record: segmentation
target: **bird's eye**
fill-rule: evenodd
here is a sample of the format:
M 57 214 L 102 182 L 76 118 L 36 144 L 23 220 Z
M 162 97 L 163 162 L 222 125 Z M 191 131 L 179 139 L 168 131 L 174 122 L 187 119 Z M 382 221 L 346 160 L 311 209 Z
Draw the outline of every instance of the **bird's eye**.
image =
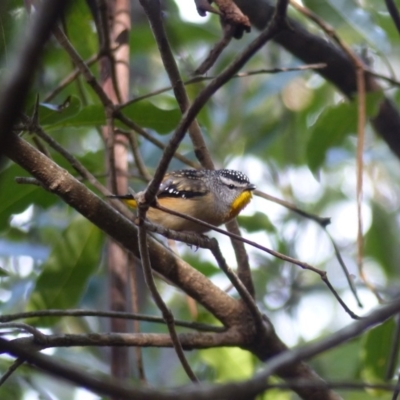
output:
M 228 185 L 229 189 L 234 189 L 234 185 L 232 184 L 230 184 Z

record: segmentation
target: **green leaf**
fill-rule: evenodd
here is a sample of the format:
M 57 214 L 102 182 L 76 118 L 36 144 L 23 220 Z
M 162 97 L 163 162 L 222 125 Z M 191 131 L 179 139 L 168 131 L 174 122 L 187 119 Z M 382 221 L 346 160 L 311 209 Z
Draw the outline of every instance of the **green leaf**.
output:
M 223 382 L 231 380 L 242 380 L 250 378 L 254 372 L 254 368 L 252 356 L 250 352 L 237 348 L 216 348 L 214 349 L 200 350 L 200 358 L 208 365 L 214 368 L 216 375 L 216 382 Z
M 72 117 L 59 122 L 55 127 L 77 127 L 98 126 L 105 125 L 106 123 L 104 108 L 101 104 L 94 104 L 82 108 L 79 113 L 76 114 Z
M 165 134 L 170 132 L 175 129 L 181 117 L 181 112 L 177 109 L 165 110 L 157 107 L 149 101 L 140 101 L 129 105 L 122 110 L 124 114 L 139 125 L 152 129 L 161 134 Z
M 389 320 L 368 332 L 363 341 L 361 360 L 362 369 L 361 372 L 361 377 L 370 383 L 384 383 L 387 365 L 389 359 L 393 350 L 392 345 L 393 337 L 395 330 L 395 323 L 393 319 L 389 319 Z
M 377 203 L 373 202 L 372 205 L 372 223 L 365 240 L 365 254 L 371 256 L 382 266 L 388 277 L 398 277 L 397 259 L 398 261 L 400 254 L 397 233 L 396 214 L 393 212 L 391 213 L 386 210 Z M 385 238 L 381 237 L 383 232 L 385 233 Z
M 264 213 L 260 212 L 256 212 L 251 216 L 239 216 L 238 219 L 239 225 L 249 232 L 264 231 L 271 232 L 275 232 L 275 228 L 269 219 Z
M 42 266 L 42 272 L 36 282 L 36 284 L 27 304 L 27 309 L 32 311 L 55 308 L 60 309 L 64 309 L 74 307 L 78 303 L 84 292 L 90 277 L 99 265 L 103 235 L 101 231 L 87 220 L 79 216 L 73 220 L 63 233 L 60 239 L 54 246 L 48 259 Z M 54 323 L 55 319 L 40 319 L 40 325 L 49 325 Z
M 340 145 L 348 134 L 357 132 L 357 102 L 353 101 L 349 103 L 343 103 L 330 107 L 323 111 L 313 126 L 310 139 L 307 146 L 307 158 L 310 169 L 314 172 L 323 164 L 326 154 L 329 149 Z M 377 112 L 383 95 L 381 92 L 367 93 L 366 100 L 366 116 L 373 117 Z
M 14 164 L 4 169 L 0 173 L 0 179 L 2 190 L 0 190 L 0 230 L 5 229 L 8 225 L 9 220 L 12 214 L 17 214 L 23 212 L 26 208 L 32 204 L 40 205 L 41 207 L 46 208 L 53 204 L 57 201 L 57 197 L 49 193 L 39 186 L 28 184 L 17 184 L 15 181 L 15 177 L 27 176 L 26 171 L 19 166 Z
M 88 6 L 88 2 L 84 0 L 76 0 L 71 2 L 68 11 L 68 16 L 66 19 L 67 27 L 66 31 L 69 39 L 75 49 L 79 54 L 81 58 L 86 59 L 95 53 L 99 50 L 98 36 L 96 32 L 93 28 L 93 16 Z
M 179 109 L 165 110 L 157 107 L 150 102 L 146 101 L 141 101 L 127 106 L 122 110 L 125 115 L 137 124 L 146 128 L 153 129 L 162 135 L 170 132 L 177 126 L 181 116 Z M 79 113 L 69 117 L 55 121 L 51 128 L 68 127 L 76 127 L 99 126 L 107 124 L 103 105 L 96 105 L 90 105 L 82 108 Z M 121 127 L 127 127 L 118 121 L 115 124 Z
M 185 261 L 189 263 L 194 268 L 199 271 L 206 276 L 209 277 L 221 271 L 220 269 L 216 267 L 216 264 L 208 261 L 202 260 L 197 256 L 193 254 L 186 254 L 184 257 Z
M 56 104 L 41 103 L 39 106 L 39 123 L 44 126 L 52 128 L 62 125 L 63 121 L 67 120 L 72 117 L 76 115 L 79 111 L 81 107 L 81 103 L 79 99 L 75 96 L 71 96 L 65 100 L 62 104 Z

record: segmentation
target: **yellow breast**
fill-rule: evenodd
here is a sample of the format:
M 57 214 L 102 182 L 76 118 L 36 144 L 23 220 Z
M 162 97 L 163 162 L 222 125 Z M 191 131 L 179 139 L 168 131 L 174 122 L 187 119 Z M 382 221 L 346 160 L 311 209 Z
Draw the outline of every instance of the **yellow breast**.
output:
M 227 219 L 231 219 L 237 216 L 244 208 L 250 201 L 252 197 L 252 192 L 248 190 L 247 190 L 243 192 L 233 201 L 230 212 Z

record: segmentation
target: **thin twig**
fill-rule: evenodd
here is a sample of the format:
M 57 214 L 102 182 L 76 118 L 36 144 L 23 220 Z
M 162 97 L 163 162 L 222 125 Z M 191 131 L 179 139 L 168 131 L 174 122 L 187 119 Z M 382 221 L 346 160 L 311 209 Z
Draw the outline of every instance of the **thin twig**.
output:
M 77 159 L 56 141 L 52 137 L 46 133 L 40 125 L 33 125 L 28 117 L 24 115 L 23 119 L 26 124 L 25 129 L 30 132 L 33 132 L 51 147 L 64 157 L 75 170 L 91 184 L 103 194 L 107 195 L 111 193 L 92 175 L 90 171 L 85 168 Z
M 346 278 L 349 285 L 351 291 L 356 301 L 358 306 L 362 308 L 364 306 L 363 305 L 358 295 L 357 290 L 352 277 L 348 270 L 348 269 L 342 257 L 339 249 L 335 241 L 326 228 L 323 228 L 325 231 L 327 235 L 330 240 L 334 250 L 335 256 L 339 263 Z
M 198 382 L 198 380 L 191 368 L 186 358 L 181 344 L 175 328 L 174 316 L 164 302 L 156 287 L 153 275 L 148 249 L 146 228 L 143 224 L 139 224 L 139 246 L 142 264 L 144 272 L 145 280 L 154 301 L 161 312 L 166 323 L 177 355 L 188 377 L 194 382 Z M 139 218 L 144 219 L 146 211 L 143 208 L 139 207 Z
M 79 310 L 63 310 L 51 309 L 49 310 L 42 310 L 20 313 L 0 315 L 0 323 L 3 323 L 21 319 L 44 317 L 62 317 L 66 316 L 71 317 L 87 317 L 92 316 L 102 318 L 112 318 L 127 319 L 141 321 L 164 324 L 165 323 L 163 319 L 159 317 L 140 314 L 114 311 L 86 310 L 85 309 Z M 175 320 L 175 325 L 204 332 L 221 332 L 225 331 L 225 328 L 196 322 L 190 322 L 179 320 Z
M 214 237 L 209 240 L 209 248 L 216 260 L 219 266 L 229 279 L 234 287 L 238 292 L 241 298 L 249 309 L 254 319 L 257 331 L 262 327 L 263 323 L 263 319 L 261 313 L 256 304 L 253 298 L 253 295 L 249 292 L 247 288 L 227 264 L 223 256 L 219 246 L 218 242 Z
M 202 75 L 206 73 L 215 63 L 218 58 L 222 52 L 228 45 L 232 39 L 235 27 L 229 24 L 223 24 L 223 37 L 213 46 L 205 60 L 201 64 L 194 72 L 194 75 Z
M 243 78 L 255 75 L 266 74 L 271 74 L 287 72 L 310 70 L 316 70 L 326 68 L 327 64 L 323 63 L 317 63 L 315 64 L 309 64 L 303 65 L 296 67 L 284 67 L 278 68 L 264 69 L 245 71 L 235 74 L 230 78 L 232 79 Z M 159 89 L 147 94 L 140 96 L 138 96 L 119 106 L 119 110 L 132 104 L 155 96 L 169 91 L 174 88 L 171 86 L 166 86 L 166 87 Z M 184 85 L 186 86 L 201 82 L 210 81 L 216 78 L 216 76 L 197 76 L 188 80 L 184 81 Z M 386 77 L 379 76 L 383 79 Z M 397 82 L 399 86 L 400 86 L 400 82 Z M 371 70 L 371 74 L 373 73 Z M 387 78 L 388 80 L 391 78 Z
M 128 127 L 140 135 L 160 149 L 164 150 L 166 146 L 165 144 L 152 136 L 148 133 L 142 128 L 124 115 L 119 111 L 115 111 L 115 118 L 119 119 L 123 123 Z M 175 152 L 173 157 L 185 164 L 190 166 L 196 169 L 200 169 L 200 165 L 177 152 Z M 131 133 L 130 131 L 126 131 L 117 127 L 118 132 L 127 136 L 128 138 Z
M 139 285 L 136 264 L 141 265 L 136 260 L 132 253 L 129 253 L 128 256 L 129 270 L 128 268 L 129 282 L 129 287 L 130 291 L 129 296 L 131 300 L 131 308 L 134 313 L 139 313 L 139 298 L 138 291 Z M 138 373 L 139 378 L 142 385 L 148 385 L 145 373 L 143 355 L 142 349 L 140 346 L 136 346 L 134 350 L 136 358 L 136 365 Z M 138 333 L 141 331 L 140 326 L 140 320 L 133 320 L 133 332 Z
M 58 86 L 44 96 L 44 102 L 48 102 L 50 101 L 58 94 L 78 77 L 81 73 L 81 71 L 77 68 L 75 68 L 72 72 L 63 79 L 58 85 Z M 92 56 L 83 62 L 88 66 L 92 65 L 100 59 L 101 55 L 100 53 Z
M 139 146 L 135 132 L 129 131 L 127 136 L 130 144 L 136 166 L 140 174 L 147 182 L 151 181 L 152 177 L 150 173 L 149 173 L 141 155 L 139 148 Z M 118 132 L 122 134 L 125 134 L 125 132 L 122 133 L 121 130 L 117 129 L 116 128 L 116 132 Z
M 255 190 L 254 194 L 267 200 L 271 201 L 284 207 L 292 211 L 305 218 L 315 221 L 324 230 L 331 242 L 333 246 L 336 258 L 338 261 L 345 275 L 348 282 L 350 288 L 356 300 L 359 307 L 362 307 L 362 304 L 357 293 L 354 283 L 340 253 L 340 251 L 334 240 L 328 231 L 327 227 L 331 222 L 331 218 L 322 217 L 305 211 L 299 208 L 293 204 L 281 199 L 277 198 L 259 190 Z
M 24 359 L 22 358 L 17 358 L 11 365 L 3 375 L 1 376 L 0 381 L 0 388 L 12 374 L 16 369 L 24 363 Z
M 351 310 L 344 302 L 331 284 L 327 276 L 327 272 L 319 269 L 299 260 L 267 248 L 257 243 L 223 230 L 223 229 L 217 227 L 200 220 L 164 207 L 156 203 L 155 207 L 160 210 L 189 220 L 197 223 L 222 234 L 235 239 L 241 241 L 284 261 L 291 263 L 300 267 L 305 270 L 309 270 L 318 274 L 323 282 L 324 282 L 346 312 L 354 319 L 360 319 L 360 317 Z
M 97 95 L 99 99 L 106 108 L 113 110 L 114 106 L 112 102 L 109 97 L 108 97 L 99 83 L 83 60 L 69 41 L 65 34 L 57 26 L 53 31 L 53 33 L 60 45 L 62 46 L 81 73 L 89 85 L 90 85 Z
M 254 195 L 265 199 L 280 205 L 296 213 L 301 216 L 314 221 L 318 223 L 321 227 L 325 227 L 331 223 L 331 219 L 326 217 L 321 217 L 315 214 L 310 213 L 304 210 L 300 209 L 295 205 L 291 203 L 273 196 L 261 191 L 257 189 L 253 191 Z
M 45 340 L 46 335 L 44 334 L 36 328 L 30 325 L 24 323 L 12 322 L 7 322 L 5 323 L 1 323 L 0 325 L 0 329 L 8 328 L 12 328 L 22 330 L 32 334 L 35 339 L 36 340 L 40 342 L 41 341 Z
M 16 183 L 21 184 L 30 184 L 38 186 L 43 187 L 42 183 L 38 180 L 36 178 L 28 177 L 15 177 L 14 180 Z M 0 321 L 1 323 L 1 319 Z

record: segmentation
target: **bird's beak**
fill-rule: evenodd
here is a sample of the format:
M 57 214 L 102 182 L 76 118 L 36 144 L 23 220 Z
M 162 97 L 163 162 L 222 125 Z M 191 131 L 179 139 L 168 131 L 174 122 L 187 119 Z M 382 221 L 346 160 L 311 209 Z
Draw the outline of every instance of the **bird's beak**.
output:
M 246 190 L 251 191 L 255 190 L 256 188 L 257 187 L 253 184 L 249 184 L 246 188 Z

